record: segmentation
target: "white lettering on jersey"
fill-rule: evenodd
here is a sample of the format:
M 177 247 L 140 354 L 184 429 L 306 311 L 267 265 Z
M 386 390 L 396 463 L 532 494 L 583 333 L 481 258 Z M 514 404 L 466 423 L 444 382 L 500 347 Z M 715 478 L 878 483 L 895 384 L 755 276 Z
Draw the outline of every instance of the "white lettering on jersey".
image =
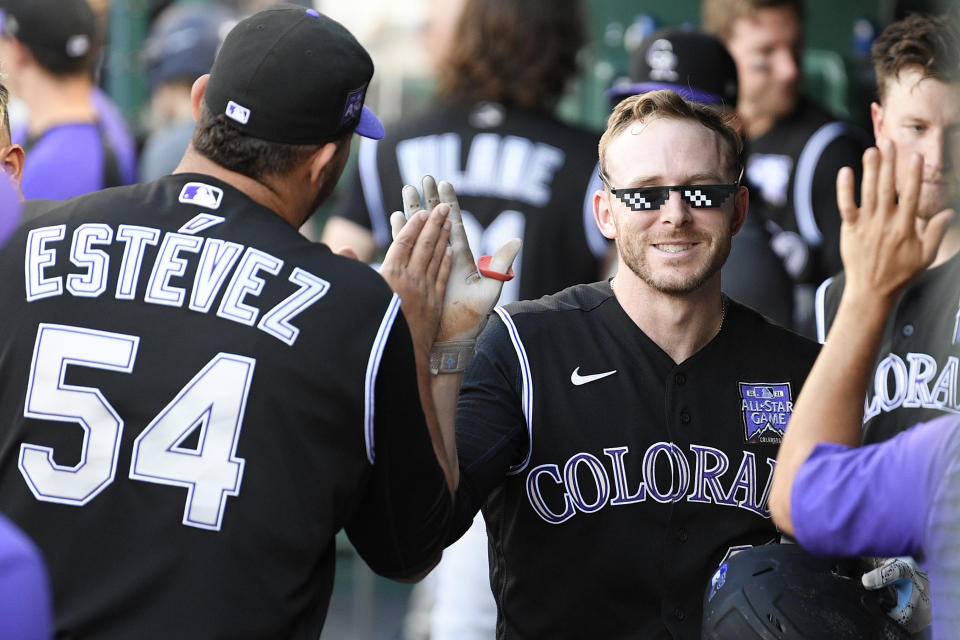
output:
M 253 327 L 260 310 L 243 302 L 248 295 L 258 297 L 266 283 L 256 274 L 263 269 L 273 275 L 278 274 L 283 265 L 283 261 L 267 253 L 248 247 L 245 252 L 228 286 L 217 313 L 218 316 L 248 325 Z
M 159 239 L 160 233 L 158 229 L 146 227 L 129 225 L 120 225 L 116 235 L 117 240 L 124 242 L 125 246 L 119 274 L 115 296 L 118 299 L 134 299 L 139 278 L 144 253 L 145 245 L 156 245 Z
M 873 390 L 869 390 L 865 401 L 864 424 L 882 412 L 890 412 L 901 407 L 934 409 L 951 413 L 960 413 L 960 398 L 958 392 L 958 373 L 960 362 L 957 356 L 949 356 L 939 369 L 936 358 L 927 353 L 906 353 L 906 363 L 899 355 L 891 353 L 882 359 L 875 370 Z
M 418 184 L 422 176 L 427 174 L 441 176 L 452 183 L 459 195 L 492 196 L 538 206 L 545 206 L 551 198 L 551 185 L 557 171 L 565 162 L 565 152 L 556 147 L 517 136 L 500 136 L 494 133 L 482 133 L 474 136 L 463 168 L 461 168 L 461 138 L 456 132 L 412 138 L 398 143 L 396 151 L 401 177 L 406 184 Z
M 290 282 L 300 285 L 300 289 L 295 292 L 282 301 L 264 315 L 258 325 L 260 329 L 276 337 L 287 344 L 292 346 L 299 334 L 300 329 L 289 323 L 293 318 L 312 305 L 326 294 L 330 287 L 329 282 L 297 267 L 293 271 L 289 278 Z
M 178 307 L 182 306 L 186 294 L 184 288 L 172 286 L 168 283 L 172 277 L 181 277 L 185 274 L 187 266 L 187 260 L 178 256 L 182 250 L 192 253 L 197 253 L 203 243 L 203 239 L 195 236 L 176 233 L 166 233 L 162 242 L 150 278 L 144 298 L 145 302 Z
M 730 467 L 727 454 L 716 448 L 694 444 L 688 445 L 694 455 L 695 467 L 692 475 L 690 462 L 682 449 L 674 443 L 660 442 L 651 445 L 643 454 L 641 478 L 635 479 L 632 485 L 623 461 L 630 452 L 627 446 L 606 448 L 602 451 L 609 457 L 612 464 L 609 470 L 596 456 L 583 452 L 575 454 L 564 464 L 562 474 L 557 464 L 542 464 L 530 470 L 525 483 L 528 501 L 535 512 L 548 523 L 561 524 L 578 513 L 595 512 L 607 506 L 621 506 L 646 501 L 647 497 L 664 504 L 679 502 L 686 496 L 687 501 L 707 504 L 711 503 L 744 509 L 764 518 L 771 517 L 767 505 L 775 463 L 775 459 L 765 459 L 771 471 L 761 495 L 757 495 L 758 483 L 755 454 L 744 450 L 741 462 L 727 490 L 721 483 L 721 479 Z M 659 486 L 657 470 L 662 472 L 659 477 L 670 477 L 670 486 Z
M 107 277 L 109 261 L 109 256 L 105 251 L 91 248 L 92 244 L 111 244 L 113 237 L 113 230 L 108 224 L 82 224 L 75 230 L 71 247 L 71 262 L 78 267 L 85 269 L 85 273 L 81 274 L 74 273 L 67 276 L 66 286 L 68 291 L 75 296 L 82 297 L 96 297 L 102 294 L 107 288 Z
M 330 282 L 296 266 L 287 279 L 298 288 L 266 312 L 256 325 L 261 310 L 248 303 L 248 298 L 260 296 L 266 284 L 262 274 L 278 275 L 284 266 L 284 261 L 265 252 L 221 239 L 200 237 L 181 233 L 161 233 L 160 229 L 131 225 L 120 225 L 115 232 L 111 226 L 100 223 L 89 223 L 78 226 L 71 241 L 70 262 L 81 271 L 67 274 L 66 291 L 75 297 L 95 297 L 104 293 L 109 285 L 110 254 L 93 246 L 123 243 L 123 255 L 118 271 L 115 297 L 119 300 L 135 300 L 141 275 L 145 267 L 151 271 L 142 300 L 147 303 L 182 308 L 186 295 L 186 287 L 173 286 L 170 281 L 176 278 L 190 279 L 190 260 L 183 254 L 200 253 L 190 287 L 189 309 L 208 314 L 232 270 L 232 275 L 216 314 L 220 318 L 253 326 L 289 345 L 294 345 L 301 331 L 292 321 L 324 296 L 331 288 Z M 64 276 L 45 276 L 45 270 L 57 264 L 57 249 L 47 244 L 65 240 L 66 224 L 32 229 L 27 236 L 24 267 L 26 300 L 31 301 L 64 294 Z M 153 265 L 143 265 L 147 245 L 160 245 Z
M 205 243 L 200 258 L 195 277 L 189 305 L 190 309 L 204 313 L 209 311 L 215 298 L 227 276 L 244 249 L 242 245 L 220 239 L 208 238 Z
M 56 262 L 56 250 L 47 248 L 46 243 L 63 240 L 65 236 L 65 225 L 59 225 L 34 229 L 28 232 L 25 265 L 25 285 L 27 301 L 32 301 L 48 297 L 61 295 L 63 291 L 63 282 L 61 276 L 51 277 L 44 277 L 44 270 Z

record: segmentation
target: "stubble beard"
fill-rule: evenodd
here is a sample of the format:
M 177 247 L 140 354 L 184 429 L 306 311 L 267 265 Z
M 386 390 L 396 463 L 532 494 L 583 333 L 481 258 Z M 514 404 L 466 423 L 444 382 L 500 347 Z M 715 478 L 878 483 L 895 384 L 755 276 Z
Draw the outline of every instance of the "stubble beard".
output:
M 731 235 L 726 235 L 715 238 L 713 251 L 704 262 L 691 271 L 684 272 L 683 268 L 677 273 L 659 273 L 651 266 L 644 249 L 647 245 L 639 238 L 634 235 L 620 233 L 618 228 L 618 249 L 624 262 L 631 271 L 646 284 L 657 291 L 670 295 L 681 295 L 690 293 L 698 289 L 721 269 L 730 253 L 731 245 Z

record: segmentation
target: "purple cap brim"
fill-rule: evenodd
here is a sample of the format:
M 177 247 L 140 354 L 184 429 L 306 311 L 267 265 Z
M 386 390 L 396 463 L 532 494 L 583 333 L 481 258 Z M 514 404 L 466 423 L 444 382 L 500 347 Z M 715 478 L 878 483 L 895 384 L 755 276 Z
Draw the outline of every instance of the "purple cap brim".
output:
M 707 104 L 722 104 L 723 100 L 719 95 L 678 84 L 655 82 L 644 82 L 628 85 L 616 86 L 607 91 L 608 99 L 618 101 L 626 97 L 663 89 L 672 90 L 685 99 Z
M 380 140 L 385 136 L 385 130 L 383 125 L 374 113 L 367 107 L 363 106 L 359 120 L 354 132 L 364 137 Z

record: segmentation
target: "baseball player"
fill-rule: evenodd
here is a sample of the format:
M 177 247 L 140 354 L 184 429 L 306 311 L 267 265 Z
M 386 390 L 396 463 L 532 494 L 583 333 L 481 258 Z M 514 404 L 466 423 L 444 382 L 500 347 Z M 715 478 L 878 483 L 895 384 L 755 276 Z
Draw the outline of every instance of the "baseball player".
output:
M 600 144 L 600 163 L 606 186 L 593 197 L 596 224 L 618 248 L 618 272 L 610 281 L 578 285 L 539 300 L 498 307 L 479 340 L 461 392 L 456 427 L 460 480 L 456 498 L 455 538 L 481 507 L 489 532 L 491 582 L 498 605 L 497 638 L 666 637 L 699 639 L 703 588 L 713 570 L 729 553 L 776 537 L 765 502 L 776 450 L 791 415 L 793 403 L 818 350 L 816 344 L 784 329 L 721 294 L 720 269 L 747 212 L 747 190 L 738 184 L 740 137 L 715 111 L 666 90 L 624 99 L 614 110 Z
M 381 140 L 362 140 L 345 207 L 326 223 L 322 240 L 334 248 L 348 244 L 362 260 L 370 260 L 390 242 L 389 203 L 405 184 L 417 184 L 424 174 L 445 177 L 457 192 L 471 246 L 481 253 L 490 253 L 506 239 L 519 236 L 525 240 L 513 279 L 503 285 L 502 302 L 535 298 L 577 283 L 593 281 L 602 275 L 610 247 L 589 216 L 582 216 L 578 204 L 588 201 L 593 191 L 588 186 L 596 157 L 597 136 L 592 132 L 560 122 L 552 113 L 569 80 L 576 72 L 576 56 L 585 41 L 582 1 L 571 0 L 549 3 L 466 0 L 439 60 L 439 96 L 423 111 L 406 116 Z
M 838 242 L 840 219 L 834 196 L 834 184 L 837 172 L 843 166 L 856 166 L 869 141 L 865 132 L 835 117 L 802 93 L 803 0 L 706 0 L 701 4 L 703 28 L 721 39 L 736 62 L 739 80 L 738 113 L 743 124 L 748 148 L 745 177 L 755 188 L 754 210 L 766 220 L 774 238 L 774 247 L 795 283 L 794 328 L 813 338 L 813 302 L 816 286 L 841 268 Z
M 873 44 L 872 56 L 878 84 L 879 100 L 870 106 L 877 145 L 891 140 L 897 151 L 897 190 L 902 189 L 913 153 L 921 154 L 925 162 L 917 216 L 923 222 L 942 210 L 960 204 L 960 140 L 960 31 L 955 18 L 914 15 L 889 26 Z M 960 356 L 960 221 L 955 217 L 930 267 L 903 293 L 885 328 L 871 384 L 866 389 L 864 417 L 864 442 L 871 443 L 888 439 L 908 425 L 960 410 L 957 361 Z M 823 342 L 833 322 L 846 281 L 843 273 L 821 285 L 817 298 L 818 338 Z
M 910 554 L 922 557 L 930 575 L 934 639 L 954 638 L 960 626 L 960 550 L 956 543 L 960 529 L 960 416 L 947 413 L 915 427 L 905 421 L 900 427 L 907 430 L 887 441 L 859 448 L 864 407 L 862 399 L 873 378 L 873 366 L 890 314 L 904 290 L 933 262 L 953 212 L 945 210 L 934 213 L 922 227 L 916 224 L 917 205 L 925 199 L 920 183 L 926 180 L 926 159 L 914 153 L 898 159 L 895 179 L 895 156 L 899 156 L 893 142 L 886 140 L 864 155 L 861 207 L 855 205 L 852 171 L 847 168 L 838 179 L 838 195 L 844 220 L 840 235 L 847 281 L 829 336 L 799 398 L 790 426 L 780 450 L 769 502 L 775 522 L 807 548 L 822 555 L 879 555 Z M 906 577 L 902 565 L 883 567 L 882 582 L 895 584 Z M 907 415 L 899 411 L 896 417 L 903 420 Z
M 152 183 L 108 190 L 54 204 L 19 229 L 0 253 L 0 343 L 0 508 L 35 540 L 50 564 L 57 636 L 111 638 L 318 638 L 333 584 L 336 533 L 342 528 L 370 567 L 389 578 L 414 579 L 435 564 L 446 535 L 457 468 L 453 450 L 453 416 L 462 369 L 443 360 L 448 341 L 467 342 L 499 292 L 499 280 L 481 280 L 463 242 L 449 249 L 449 206 L 414 214 L 384 259 L 382 278 L 368 267 L 310 242 L 296 231 L 335 185 L 348 156 L 351 135 L 383 136 L 382 125 L 362 103 L 374 67 L 367 53 L 342 26 L 312 9 L 280 3 L 241 22 L 225 41 L 210 75 L 197 79 L 191 96 L 198 129 L 176 172 Z M 452 317 L 442 300 L 455 289 L 470 315 Z M 492 257 L 490 269 L 505 273 L 518 246 Z M 456 285 L 444 288 L 452 268 Z

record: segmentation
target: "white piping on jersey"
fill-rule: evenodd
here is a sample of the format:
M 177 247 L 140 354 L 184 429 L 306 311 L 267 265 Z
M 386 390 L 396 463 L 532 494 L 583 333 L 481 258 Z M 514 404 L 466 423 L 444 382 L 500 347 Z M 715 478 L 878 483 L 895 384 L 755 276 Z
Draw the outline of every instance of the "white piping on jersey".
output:
M 794 185 L 794 196 L 793 200 L 797 225 L 800 234 L 810 247 L 821 247 L 823 240 L 822 234 L 816 222 L 812 201 L 813 182 L 815 170 L 826 147 L 848 130 L 848 125 L 842 122 L 831 122 L 820 127 L 809 139 L 805 145 L 798 159 Z
M 526 423 L 528 434 L 528 452 L 524 461 L 520 464 L 510 468 L 507 475 L 515 475 L 523 471 L 528 465 L 531 459 L 533 446 L 532 437 L 533 395 L 532 380 L 528 357 L 518 331 L 509 314 L 503 307 L 499 306 L 494 310 L 502 319 L 508 331 L 519 361 L 521 377 L 521 404 Z
M 587 185 L 587 190 L 584 198 L 583 219 L 585 234 L 588 246 L 595 257 L 604 259 L 609 251 L 609 244 L 607 240 L 602 234 L 597 226 L 593 211 L 593 193 L 604 188 L 599 176 L 599 162 L 598 162 Z
M 830 277 L 823 281 L 816 290 L 815 301 L 815 314 L 817 341 L 822 344 L 825 343 L 826 337 L 825 299 L 826 291 L 834 278 Z
M 384 208 L 381 182 L 377 166 L 377 158 L 378 140 L 362 137 L 358 151 L 358 166 L 361 188 L 371 222 L 371 227 L 377 246 L 387 246 L 391 240 L 391 233 L 386 220 L 388 216 Z
M 365 379 L 365 400 L 364 433 L 367 457 L 372 465 L 375 459 L 374 434 L 375 385 L 379 367 L 386 344 L 394 322 L 400 309 L 400 299 L 398 295 L 394 294 L 382 320 L 372 348 L 368 362 Z

